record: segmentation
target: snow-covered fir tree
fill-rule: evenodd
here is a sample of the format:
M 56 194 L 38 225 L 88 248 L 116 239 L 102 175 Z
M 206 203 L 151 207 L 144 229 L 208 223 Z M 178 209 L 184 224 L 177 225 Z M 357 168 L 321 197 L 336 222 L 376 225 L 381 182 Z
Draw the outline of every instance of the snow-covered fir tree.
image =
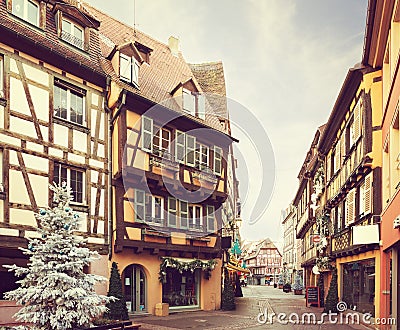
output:
M 97 275 L 84 273 L 84 267 L 100 257 L 98 253 L 85 247 L 85 240 L 73 232 L 79 229 L 80 219 L 79 215 L 72 210 L 68 203 L 73 199 L 71 191 L 64 182 L 60 185 L 49 186 L 54 194 L 54 207 L 50 209 L 40 209 L 36 216 L 39 221 L 38 231 L 41 237 L 29 240 L 28 249 L 20 248 L 29 258 L 28 267 L 6 266 L 10 271 L 14 271 L 16 276 L 23 278 L 18 281 L 19 288 L 5 294 L 6 299 L 17 301 L 22 307 L 15 315 L 16 319 L 33 325 L 33 329 L 76 329 L 90 326 L 92 320 L 106 311 L 105 303 L 110 302 L 114 298 L 95 294 L 94 284 L 107 279 Z

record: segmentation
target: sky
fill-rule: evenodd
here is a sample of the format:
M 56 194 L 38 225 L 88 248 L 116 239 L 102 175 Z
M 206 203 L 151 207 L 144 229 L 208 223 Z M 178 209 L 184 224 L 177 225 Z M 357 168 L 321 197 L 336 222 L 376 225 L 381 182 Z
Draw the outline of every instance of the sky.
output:
M 298 185 L 297 177 L 317 128 L 327 121 L 348 70 L 361 60 L 362 56 L 367 7 L 367 0 L 187 0 L 120 0 L 116 1 L 102 0 L 85 0 L 91 5 L 128 24 L 136 27 L 156 39 L 166 43 L 171 35 L 179 38 L 181 52 L 188 63 L 201 63 L 215 61 L 223 61 L 228 96 L 256 118 L 268 138 L 254 146 L 252 157 L 246 157 L 246 150 L 258 136 L 250 129 L 243 129 L 242 118 L 231 116 L 233 134 L 240 139 L 237 149 L 239 154 L 238 171 L 243 206 L 241 236 L 249 241 L 269 237 L 281 247 L 283 239 L 281 210 L 286 208 L 294 198 Z M 271 194 L 260 194 L 261 176 L 269 186 L 276 179 Z M 268 152 L 269 142 L 272 146 L 273 157 L 268 156 L 269 164 L 261 163 L 256 159 Z M 254 217 L 254 208 L 266 208 L 262 216 Z

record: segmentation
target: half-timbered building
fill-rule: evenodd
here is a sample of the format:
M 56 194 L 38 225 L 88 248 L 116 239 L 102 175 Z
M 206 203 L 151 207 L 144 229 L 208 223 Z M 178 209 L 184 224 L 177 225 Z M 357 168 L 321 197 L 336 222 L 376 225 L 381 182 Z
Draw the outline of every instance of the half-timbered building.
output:
M 368 11 L 366 31 L 364 42 L 363 64 L 371 66 L 381 72 L 382 80 L 382 93 L 381 97 L 382 117 L 381 123 L 382 131 L 381 149 L 382 153 L 382 194 L 381 233 L 381 259 L 380 282 L 381 288 L 380 311 L 380 318 L 392 318 L 397 321 L 391 324 L 381 325 L 380 329 L 398 329 L 400 317 L 400 196 L 400 176 L 399 109 L 399 99 L 400 95 L 399 82 L 399 57 L 400 45 L 398 36 L 400 27 L 400 1 L 382 1 L 370 0 L 368 4 Z
M 87 238 L 90 246 L 100 252 L 102 258 L 91 266 L 89 271 L 107 276 L 108 236 L 108 134 L 108 119 L 104 98 L 107 80 L 100 64 L 100 47 L 98 33 L 99 21 L 74 1 L 8 0 L 0 2 L 0 188 L 0 299 L 3 299 L 3 293 L 16 287 L 15 278 L 1 265 L 14 263 L 25 266 L 28 260 L 17 248 L 27 245 L 27 238 L 37 237 L 36 228 L 40 225 L 34 215 L 40 208 L 52 207 L 52 195 L 47 186 L 53 182 L 65 182 L 73 190 L 74 198 L 72 206 L 80 215 L 83 222 L 79 233 Z M 12 303 L 0 300 L 1 307 L 1 322 L 13 314 Z M 106 283 L 98 291 L 106 294 Z
M 380 96 L 382 85 L 380 72 L 368 67 L 358 64 L 348 72 L 327 123 L 319 145 L 319 151 L 325 163 L 325 194 L 324 213 L 330 217 L 327 230 L 330 242 L 330 258 L 338 272 L 338 280 L 339 298 L 347 303 L 349 307 L 360 312 L 368 312 L 374 315 L 379 315 L 380 286 L 379 277 L 380 270 L 379 227 L 381 207 L 381 130 L 380 126 L 381 114 L 381 105 Z
M 305 286 L 313 286 L 317 285 L 318 278 L 314 268 L 318 256 L 317 245 L 314 236 L 318 234 L 318 229 L 316 224 L 317 206 L 320 208 L 321 198 L 313 200 L 313 195 L 316 194 L 315 187 L 315 181 L 321 162 L 319 158 L 317 147 L 325 126 L 320 126 L 315 134 L 312 142 L 298 175 L 299 186 L 293 201 L 293 204 L 296 210 L 296 222 L 295 226 L 296 234 L 296 238 L 301 240 L 301 251 L 297 257 L 303 269 L 304 282 Z
M 197 308 L 208 310 L 220 308 L 221 286 L 220 234 L 223 204 L 227 197 L 227 170 L 226 161 L 232 140 L 228 129 L 228 119 L 215 110 L 215 101 L 205 94 L 204 81 L 195 77 L 199 73 L 182 58 L 177 38 L 170 37 L 168 44 L 164 44 L 129 26 L 91 7 L 92 12 L 100 20 L 100 40 L 104 58 L 103 67 L 112 80 L 108 96 L 108 106 L 111 111 L 112 167 L 112 260 L 118 262 L 121 269 L 125 294 L 130 312 L 135 313 L 145 312 L 154 313 L 161 303 L 168 304 L 170 309 Z

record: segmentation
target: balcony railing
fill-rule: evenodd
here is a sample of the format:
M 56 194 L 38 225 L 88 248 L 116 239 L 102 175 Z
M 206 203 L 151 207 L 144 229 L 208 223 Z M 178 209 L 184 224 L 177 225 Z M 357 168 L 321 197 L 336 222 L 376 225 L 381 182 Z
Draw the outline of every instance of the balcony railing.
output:
M 212 169 L 205 165 L 199 164 L 195 167 L 197 169 L 192 173 L 193 177 L 197 179 L 206 181 L 210 182 L 214 184 L 216 183 L 218 179 L 214 174 L 212 170 Z
M 67 32 L 63 30 L 62 32 L 61 30 L 61 36 L 60 34 L 61 39 L 78 48 L 83 50 L 84 48 L 84 42 L 82 39 L 78 38 Z
M 362 138 L 358 140 L 356 145 L 344 162 L 338 172 L 334 175 L 330 181 L 327 186 L 327 199 L 329 200 L 337 195 L 342 187 L 346 182 L 355 169 L 359 166 L 363 158 Z
M 152 224 L 155 225 L 160 225 L 158 226 L 164 225 L 164 219 L 156 217 L 146 216 L 146 223 Z
M 165 169 L 173 171 L 178 171 L 179 169 L 179 163 L 177 163 L 174 159 L 173 155 L 167 152 L 163 151 L 159 149 L 154 149 L 152 154 L 150 154 L 150 158 L 149 161 L 150 167 L 155 167 L 163 169 Z
M 202 231 L 204 230 L 204 225 L 196 223 L 189 223 L 189 229 L 193 230 Z

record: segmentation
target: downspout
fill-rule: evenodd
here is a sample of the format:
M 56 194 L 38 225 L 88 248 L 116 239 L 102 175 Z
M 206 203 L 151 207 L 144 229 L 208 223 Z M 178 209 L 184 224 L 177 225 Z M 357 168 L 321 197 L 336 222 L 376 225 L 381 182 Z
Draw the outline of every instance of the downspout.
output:
M 113 126 L 115 121 L 119 115 L 123 106 L 125 105 L 127 91 L 125 90 L 122 91 L 121 101 L 119 103 L 117 107 L 114 115 L 112 117 L 112 109 L 108 107 L 108 96 L 110 92 L 111 86 L 111 79 L 108 75 L 107 80 L 106 93 L 107 97 L 105 99 L 105 108 L 109 113 L 109 136 L 108 159 L 109 184 L 108 187 L 109 191 L 108 208 L 108 214 L 109 218 L 108 225 L 108 232 L 109 258 L 110 262 L 112 258 L 112 245 L 114 233 L 113 228 L 113 190 L 112 181 L 113 167 L 112 169 L 113 161 L 112 139 L 113 133 Z

